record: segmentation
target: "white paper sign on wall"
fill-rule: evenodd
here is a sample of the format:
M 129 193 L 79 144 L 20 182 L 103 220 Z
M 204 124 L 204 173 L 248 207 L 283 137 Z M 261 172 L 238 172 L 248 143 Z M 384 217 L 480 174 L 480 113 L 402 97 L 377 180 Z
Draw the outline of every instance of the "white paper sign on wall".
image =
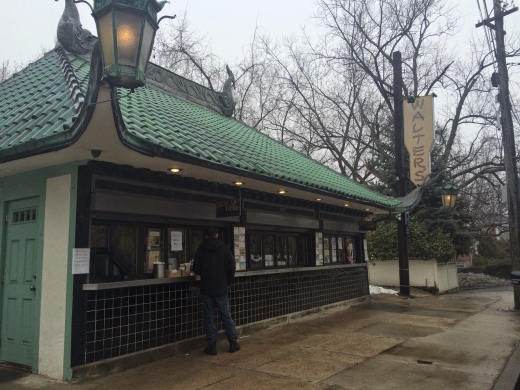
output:
M 89 274 L 90 254 L 90 248 L 73 248 L 73 252 L 72 257 L 73 257 L 73 261 L 72 274 Z

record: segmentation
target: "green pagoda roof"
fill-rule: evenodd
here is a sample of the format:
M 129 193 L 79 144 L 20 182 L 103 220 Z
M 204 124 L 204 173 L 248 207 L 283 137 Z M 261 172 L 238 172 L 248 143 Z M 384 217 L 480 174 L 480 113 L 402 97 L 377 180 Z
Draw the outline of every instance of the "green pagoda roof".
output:
M 283 184 L 304 190 L 374 205 L 386 209 L 393 209 L 402 202 L 378 194 L 248 126 L 207 107 L 200 105 L 154 87 L 144 87 L 128 95 L 126 90 L 118 90 L 118 99 L 113 105 L 116 112 L 116 126 L 125 145 L 141 153 L 192 163 L 237 174 L 242 177 L 248 177 Z M 0 163 L 70 146 L 80 135 L 75 122 L 81 120 L 80 106 L 84 102 L 91 63 L 81 58 L 57 49 L 0 85 Z
M 55 150 L 57 146 L 66 147 L 74 141 L 71 129 L 77 120 L 80 108 L 83 101 L 90 69 L 87 62 L 78 58 L 73 58 L 71 63 L 65 56 L 64 52 L 51 52 L 0 84 L 0 158 L 0 162 L 10 161 L 16 159 Z

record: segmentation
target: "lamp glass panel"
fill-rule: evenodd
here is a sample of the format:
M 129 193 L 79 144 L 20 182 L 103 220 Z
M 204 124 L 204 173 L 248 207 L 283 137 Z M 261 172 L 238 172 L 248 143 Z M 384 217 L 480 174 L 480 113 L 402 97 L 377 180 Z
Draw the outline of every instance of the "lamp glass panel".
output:
M 449 206 L 449 197 L 451 196 L 447 195 L 442 195 L 443 205 L 444 207 Z
M 134 14 L 120 11 L 116 11 L 117 48 L 118 52 L 118 64 L 136 67 L 137 58 L 141 35 L 142 17 Z
M 153 46 L 153 42 L 155 33 L 153 26 L 146 19 L 145 23 L 143 35 L 142 44 L 139 62 L 139 70 L 144 73 L 149 59 L 151 50 Z
M 104 62 L 104 66 L 110 66 L 115 64 L 114 46 L 114 42 L 112 22 L 112 12 L 108 12 L 103 15 L 97 20 L 97 28 L 100 41 L 103 58 Z
M 450 207 L 453 207 L 451 208 L 455 207 L 455 206 L 457 195 L 451 195 L 450 200 Z

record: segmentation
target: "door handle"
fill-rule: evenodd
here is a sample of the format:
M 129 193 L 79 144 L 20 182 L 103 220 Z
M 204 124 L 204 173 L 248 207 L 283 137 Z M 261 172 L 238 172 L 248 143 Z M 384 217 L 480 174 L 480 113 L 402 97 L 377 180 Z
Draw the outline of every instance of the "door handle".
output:
M 30 286 L 30 291 L 35 291 L 36 290 L 36 286 L 35 285 L 31 285 L 33 286 Z

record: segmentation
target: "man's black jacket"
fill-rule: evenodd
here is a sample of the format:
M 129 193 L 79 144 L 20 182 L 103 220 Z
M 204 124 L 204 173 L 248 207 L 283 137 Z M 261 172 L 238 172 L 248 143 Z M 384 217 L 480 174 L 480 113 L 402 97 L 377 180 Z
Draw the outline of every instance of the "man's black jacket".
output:
M 209 238 L 204 243 L 199 246 L 194 258 L 193 270 L 201 279 L 199 285 L 201 294 L 208 295 L 226 295 L 228 292 L 228 286 L 233 283 L 235 271 L 235 261 L 232 253 L 228 246 L 216 238 Z

